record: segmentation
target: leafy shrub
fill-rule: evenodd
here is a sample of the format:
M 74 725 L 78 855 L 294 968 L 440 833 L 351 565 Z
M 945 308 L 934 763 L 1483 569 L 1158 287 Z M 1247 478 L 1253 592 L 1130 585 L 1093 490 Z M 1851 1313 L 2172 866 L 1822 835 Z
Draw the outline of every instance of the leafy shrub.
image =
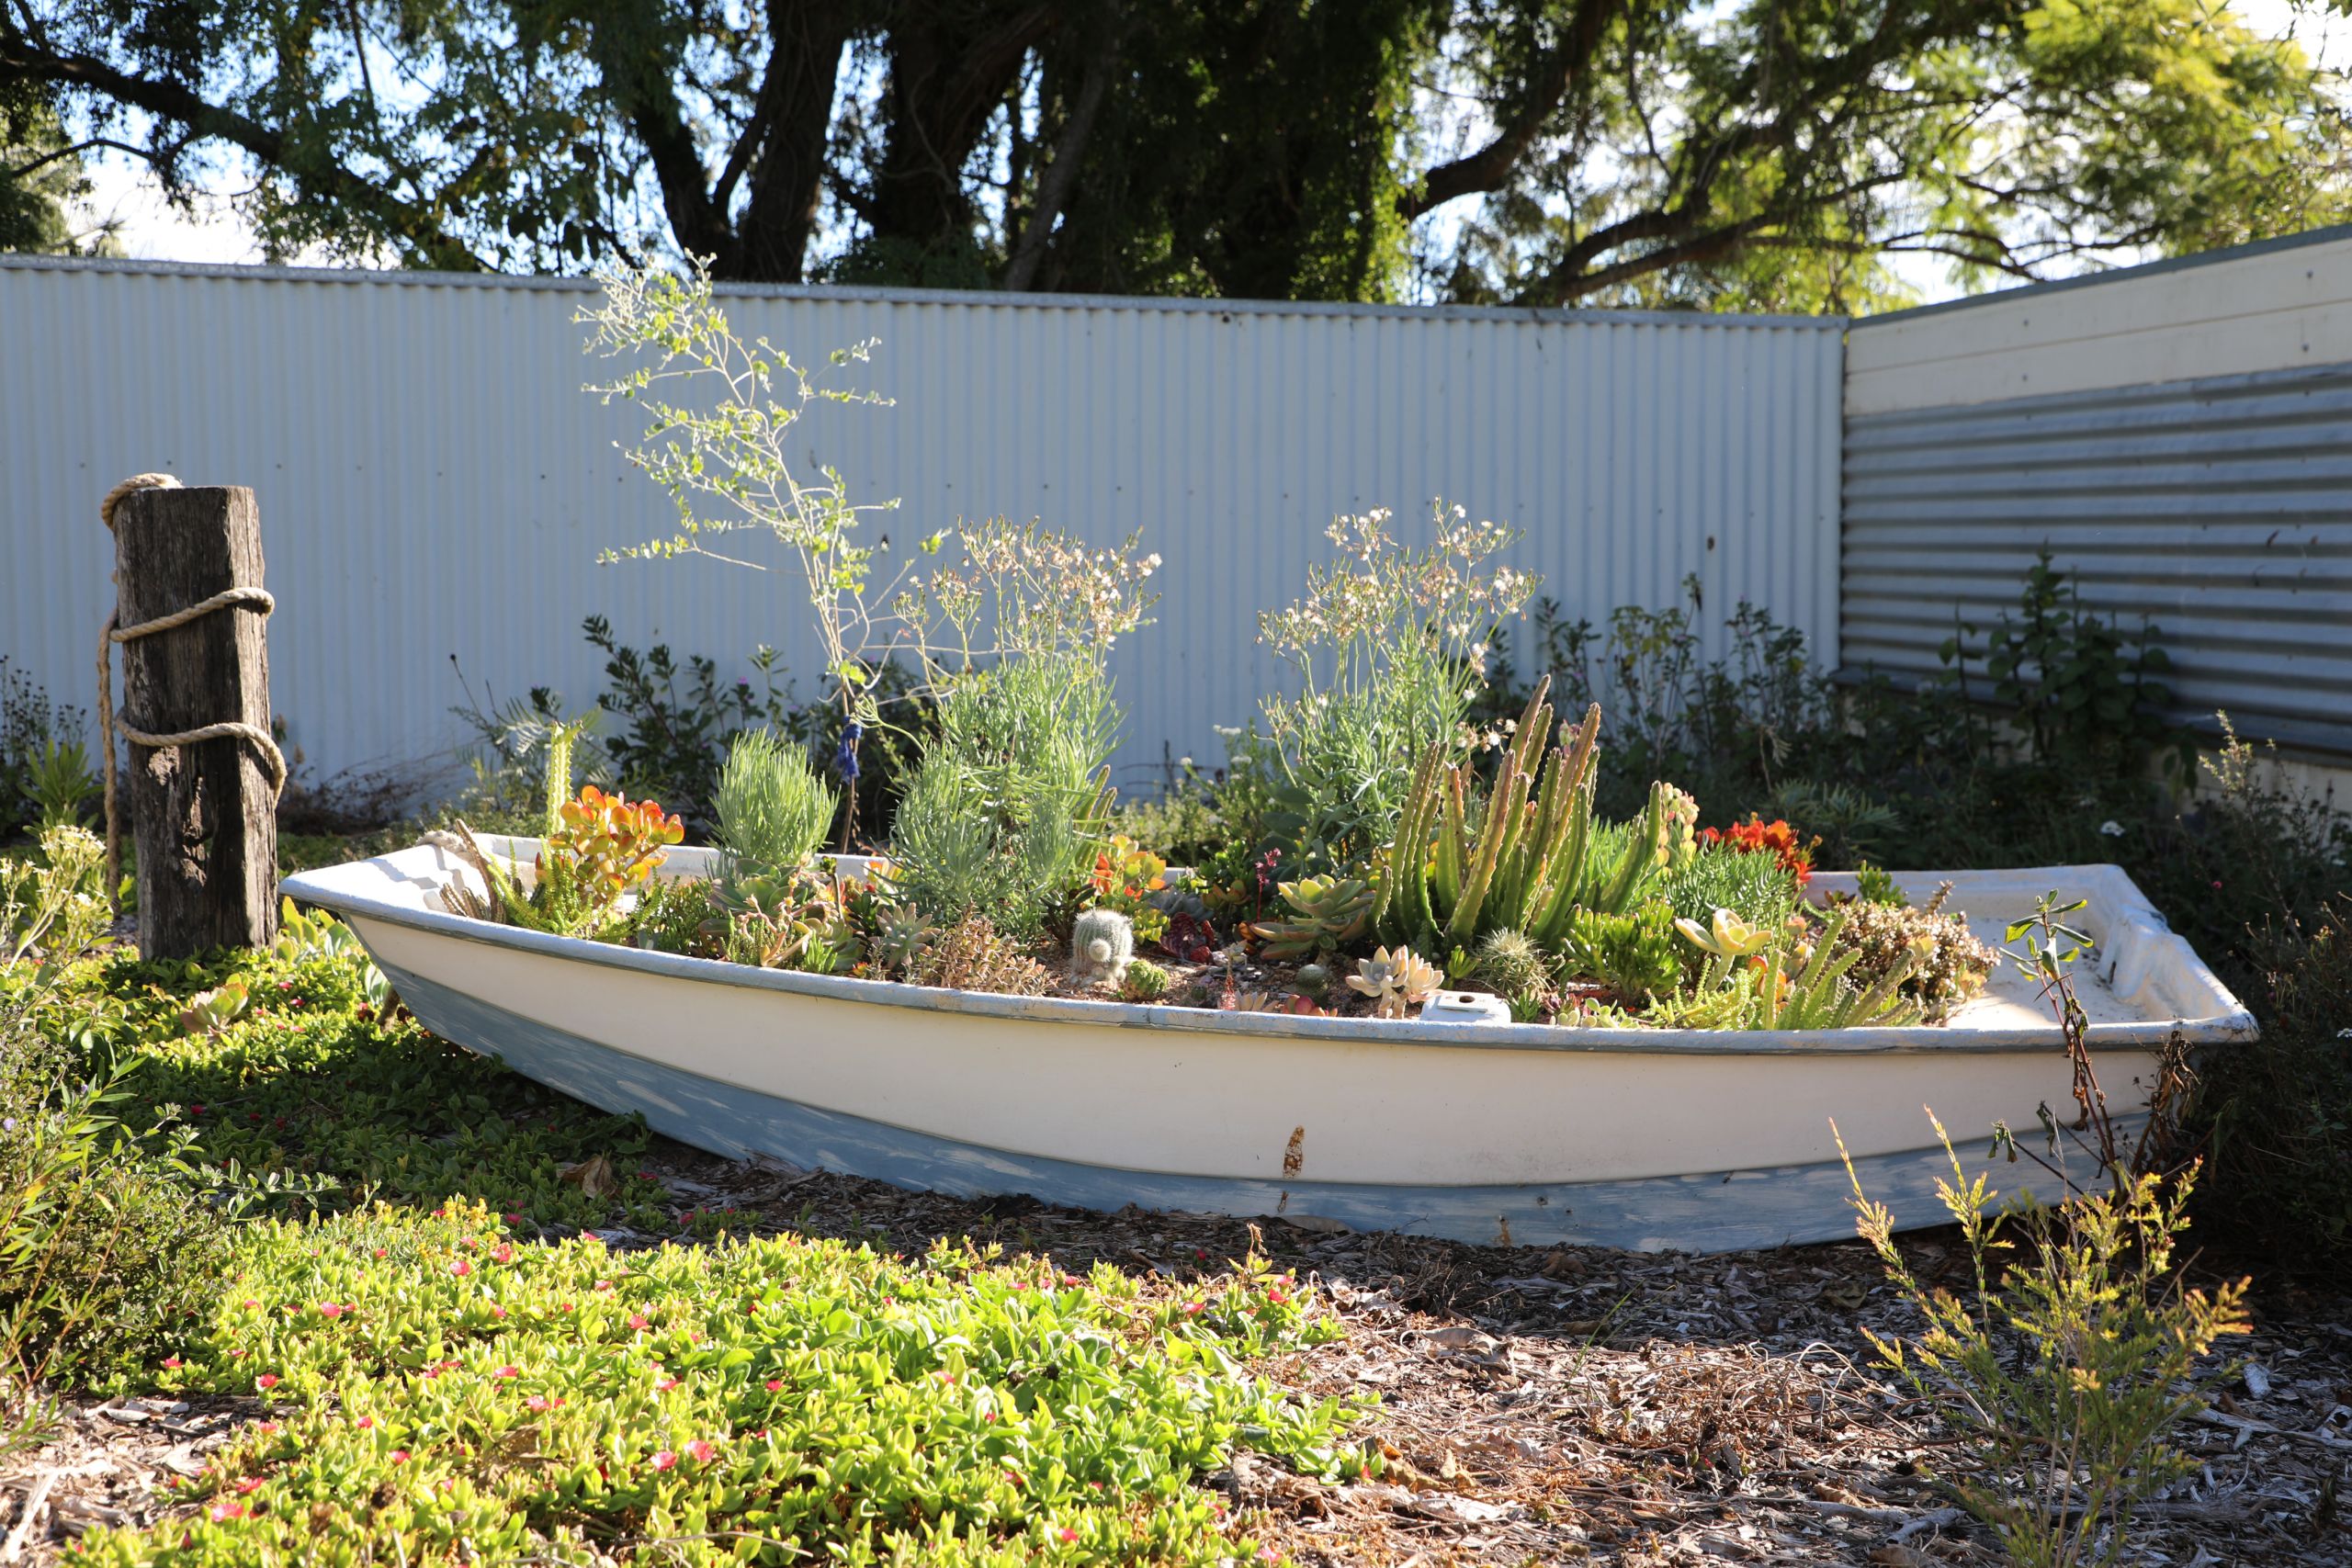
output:
M 97 786 L 88 774 L 86 753 L 80 752 L 85 726 L 83 709 L 53 701 L 28 674 L 0 654 L 0 844 L 50 819 L 71 820 L 59 816 L 60 794 L 68 773 L 61 764 L 78 753 L 82 765 L 74 784 L 76 805 Z M 45 759 L 58 772 L 48 781 L 46 802 L 36 793 Z
M 666 643 L 641 650 L 619 642 L 605 616 L 591 614 L 582 624 L 584 636 L 605 655 L 606 688 L 597 695 L 598 708 L 616 720 L 616 728 L 604 742 L 621 786 L 663 802 L 706 832 L 713 822 L 721 767 L 737 735 L 766 726 L 788 728 L 791 705 L 788 689 L 780 693 L 775 680 L 775 653 L 763 646 L 750 659 L 763 683 L 756 694 L 749 679 L 722 682 L 715 660 L 701 654 L 687 654 L 683 669 Z
M 2154 1174 L 2120 1175 L 2117 1187 L 2083 1193 L 2063 1211 L 2030 1205 L 2012 1217 L 1996 1213 L 1984 1176 L 1970 1180 L 1954 1155 L 1951 1179 L 1938 1190 L 1962 1233 L 1975 1272 L 1966 1297 L 1918 1279 L 1894 1241 L 1894 1215 L 1854 1185 L 1859 1230 L 1926 1327 L 1908 1344 L 1863 1329 L 1884 1363 L 1963 1434 L 1984 1468 L 1940 1477 L 1971 1511 L 1992 1526 L 2011 1561 L 2035 1568 L 2118 1561 L 2136 1505 L 2198 1469 L 2199 1461 L 2172 1445 L 2170 1433 L 2206 1405 L 2202 1394 L 2226 1373 L 2202 1360 L 2222 1337 L 2248 1332 L 2244 1280 L 2206 1291 L 2188 1288 L 2174 1274 L 2174 1254 L 2186 1230 L 2194 1171 L 2169 1184 Z
M 2262 1037 L 2207 1054 L 2196 1122 L 2211 1154 L 2202 1205 L 2217 1226 L 2271 1258 L 2299 1269 L 2352 1272 L 2352 897 L 2346 897 L 2308 924 L 2288 914 L 2276 917 L 2256 932 L 2245 955 L 2261 978 L 2246 998 L 2260 1014 Z
M 1115 833 L 1128 838 L 1138 849 L 1157 855 L 1166 864 L 1191 868 L 1204 865 L 1224 849 L 1232 833 L 1219 809 L 1217 794 L 1188 766 L 1182 784 L 1157 796 L 1121 799 L 1110 824 Z
M 780 743 L 766 730 L 745 730 L 733 738 L 715 790 L 716 841 L 733 856 L 756 865 L 776 868 L 795 866 L 808 858 L 823 840 L 833 820 L 840 799 L 815 773 L 801 747 Z

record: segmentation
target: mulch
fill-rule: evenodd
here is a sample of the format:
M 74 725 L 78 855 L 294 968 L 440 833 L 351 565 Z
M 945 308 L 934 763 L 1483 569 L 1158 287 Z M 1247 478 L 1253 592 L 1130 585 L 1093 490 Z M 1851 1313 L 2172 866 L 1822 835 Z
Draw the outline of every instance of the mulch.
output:
M 1705 1257 L 1565 1247 L 1508 1248 L 1129 1210 L 1112 1214 L 1055 1209 L 1026 1199 L 958 1200 L 828 1173 L 730 1164 L 671 1145 L 654 1163 L 680 1215 L 733 1206 L 762 1228 L 840 1237 L 911 1254 L 947 1235 L 1049 1257 L 1069 1270 L 1105 1261 L 1172 1293 L 1256 1248 L 1316 1288 L 1346 1333 L 1262 1370 L 1302 1399 L 1376 1397 L 1358 1437 L 1383 1457 L 1375 1477 L 1330 1486 L 1246 1453 L 1211 1479 L 1242 1528 L 1298 1564 L 1760 1563 L 1995 1564 L 1999 1549 L 1932 1478 L 1968 1462 L 1953 1434 L 1877 1367 L 1861 1328 L 1903 1335 L 1917 1325 L 1860 1243 Z M 2253 1335 L 2225 1347 L 2245 1366 L 2181 1439 L 2200 1468 L 2142 1514 L 2123 1561 L 2149 1564 L 2342 1564 L 2352 1560 L 2352 1529 L 2336 1501 L 2352 1472 L 2352 1300 L 2276 1289 L 2258 1293 Z M 65 1540 L 97 1523 L 145 1523 L 175 1506 L 161 1488 L 260 1410 L 252 1401 L 74 1403 L 49 1445 L 0 1461 L 0 1517 L 16 1527 L 27 1495 L 52 1476 L 20 1561 L 51 1562 Z M 1967 1261 L 1951 1233 L 1928 1232 L 1905 1243 L 1921 1275 L 1962 1285 Z M 654 1246 L 675 1237 L 603 1230 L 616 1246 Z

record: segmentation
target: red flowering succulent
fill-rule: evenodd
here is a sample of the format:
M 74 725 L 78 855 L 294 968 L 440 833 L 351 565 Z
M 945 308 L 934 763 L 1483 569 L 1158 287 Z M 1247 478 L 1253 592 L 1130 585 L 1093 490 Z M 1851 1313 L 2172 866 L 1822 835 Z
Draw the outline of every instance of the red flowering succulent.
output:
M 1701 840 L 1707 845 L 1724 845 L 1740 852 L 1773 854 L 1782 869 L 1793 874 L 1800 888 L 1808 882 L 1813 869 L 1812 852 L 1821 841 L 1817 837 L 1808 842 L 1802 842 L 1795 829 L 1783 818 L 1765 823 L 1758 814 L 1751 814 L 1748 820 L 1725 829 L 1708 828 L 1702 831 Z

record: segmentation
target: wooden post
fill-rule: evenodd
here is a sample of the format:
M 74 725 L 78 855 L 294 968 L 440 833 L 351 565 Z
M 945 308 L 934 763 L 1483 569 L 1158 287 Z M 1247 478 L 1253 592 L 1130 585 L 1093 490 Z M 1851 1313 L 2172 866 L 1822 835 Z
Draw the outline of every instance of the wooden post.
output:
M 251 742 L 229 736 L 162 750 L 130 744 L 129 802 L 136 855 L 139 947 L 147 958 L 175 958 L 222 946 L 263 946 L 275 940 L 277 917 L 276 796 L 270 772 Z M 255 497 L 243 486 L 141 490 L 123 496 L 115 512 L 119 626 L 128 628 L 173 614 L 232 588 L 263 586 L 264 567 Z M 182 732 L 225 721 L 242 721 L 267 731 L 271 721 L 264 617 L 244 608 L 222 608 L 175 627 L 122 642 L 124 720 L 154 736 Z

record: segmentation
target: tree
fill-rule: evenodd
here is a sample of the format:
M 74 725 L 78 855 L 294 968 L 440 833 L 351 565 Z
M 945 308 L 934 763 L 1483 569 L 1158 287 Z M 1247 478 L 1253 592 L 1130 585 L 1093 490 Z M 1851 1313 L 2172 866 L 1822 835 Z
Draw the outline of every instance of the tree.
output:
M 576 271 L 603 257 L 707 256 L 717 277 L 1347 299 L 1427 298 L 1520 304 L 1853 305 L 1890 297 L 1901 253 L 1939 255 L 1973 281 L 2251 237 L 2329 220 L 2346 210 L 2345 118 L 2328 82 L 2292 42 L 2258 37 L 2211 0 L 0 0 L 0 85 L 62 96 L 75 130 L 135 149 L 176 192 L 231 169 L 253 186 L 243 205 L 266 245 L 442 267 Z
M 28 84 L 0 81 L 0 253 L 70 254 L 79 249 L 68 205 L 89 190 L 79 148 L 68 142 L 47 96 Z

